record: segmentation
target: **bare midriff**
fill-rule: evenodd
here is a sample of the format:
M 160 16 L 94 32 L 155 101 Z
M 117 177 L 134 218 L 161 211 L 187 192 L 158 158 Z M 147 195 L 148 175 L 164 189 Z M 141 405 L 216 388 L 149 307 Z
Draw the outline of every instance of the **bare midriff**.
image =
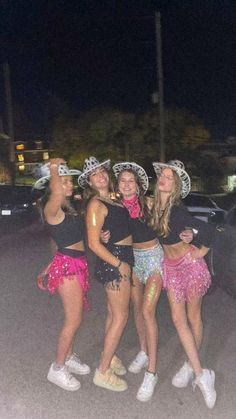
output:
M 132 246 L 132 237 L 130 234 L 129 236 L 122 240 L 113 244 L 117 245 Z
M 159 244 L 158 238 L 157 240 L 156 238 L 154 239 L 146 242 L 138 243 L 133 243 L 133 248 L 136 249 L 148 249 L 153 247 Z
M 72 245 L 66 247 L 67 249 L 71 249 L 80 251 L 84 251 L 85 250 L 84 246 L 84 242 L 83 241 L 79 241 L 81 242 L 78 242 Z
M 163 245 L 164 253 L 167 258 L 172 259 L 176 259 L 182 257 L 190 250 L 191 246 L 190 244 L 185 243 L 181 241 L 175 244 L 169 245 Z

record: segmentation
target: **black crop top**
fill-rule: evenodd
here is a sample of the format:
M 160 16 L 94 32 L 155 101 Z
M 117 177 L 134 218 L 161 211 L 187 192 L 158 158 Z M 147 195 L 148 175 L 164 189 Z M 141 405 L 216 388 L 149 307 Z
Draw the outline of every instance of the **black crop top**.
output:
M 65 213 L 65 218 L 61 223 L 54 225 L 47 223 L 50 234 L 52 238 L 57 244 L 59 250 L 72 245 L 81 241 L 84 239 L 84 230 L 83 223 L 82 219 L 78 216 L 72 216 Z
M 102 200 L 99 200 L 107 207 L 108 213 L 106 217 L 102 228 L 104 231 L 109 230 L 111 235 L 109 241 L 111 243 L 116 243 L 122 240 L 131 235 L 130 220 L 129 212 L 125 207 L 116 205 L 114 204 L 110 204 Z
M 157 238 L 156 232 L 151 229 L 147 224 L 147 223 L 144 218 L 131 218 L 130 221 L 131 228 L 131 232 L 133 239 L 133 243 L 142 243 L 147 242 L 153 240 Z
M 209 248 L 210 247 L 215 235 L 215 227 L 192 216 L 184 206 L 180 205 L 181 206 L 174 205 L 171 210 L 169 225 L 170 231 L 169 235 L 166 237 L 158 236 L 159 240 L 161 244 L 168 245 L 175 244 L 181 241 L 179 234 L 188 227 L 198 230 L 196 243 L 201 244 Z

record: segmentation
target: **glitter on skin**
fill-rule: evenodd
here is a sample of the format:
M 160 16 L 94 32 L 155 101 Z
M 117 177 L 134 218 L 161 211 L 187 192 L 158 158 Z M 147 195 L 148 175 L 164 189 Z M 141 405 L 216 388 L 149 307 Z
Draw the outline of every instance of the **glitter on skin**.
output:
M 156 295 L 157 291 L 157 286 L 156 281 L 153 281 L 148 291 L 147 295 L 147 299 L 150 305 L 152 303 Z
M 92 225 L 95 226 L 97 225 L 96 215 L 95 211 L 93 211 L 92 216 Z

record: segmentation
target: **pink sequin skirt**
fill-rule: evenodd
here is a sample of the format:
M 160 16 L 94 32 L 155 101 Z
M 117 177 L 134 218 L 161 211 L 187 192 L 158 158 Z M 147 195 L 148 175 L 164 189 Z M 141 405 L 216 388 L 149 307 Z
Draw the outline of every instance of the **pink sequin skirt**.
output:
M 84 309 L 89 307 L 87 299 L 86 294 L 89 288 L 88 273 L 88 268 L 87 261 L 85 256 L 75 257 L 71 257 L 63 254 L 58 251 L 53 258 L 47 270 L 47 288 L 50 293 L 54 294 L 59 286 L 62 284 L 65 278 L 72 279 L 76 278 L 80 285 L 83 293 L 83 299 Z
M 170 290 L 173 292 L 175 302 L 188 301 L 195 297 L 201 297 L 206 294 L 207 291 L 211 284 L 211 276 L 204 258 L 193 260 L 191 253 L 194 249 L 193 245 L 190 251 L 180 258 L 176 259 L 169 259 L 164 255 L 163 268 L 163 289 Z

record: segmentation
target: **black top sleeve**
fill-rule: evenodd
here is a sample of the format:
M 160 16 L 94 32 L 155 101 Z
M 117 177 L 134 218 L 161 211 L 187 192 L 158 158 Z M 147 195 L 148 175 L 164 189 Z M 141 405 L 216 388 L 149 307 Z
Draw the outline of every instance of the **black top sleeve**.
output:
M 172 207 L 170 216 L 170 220 L 169 225 L 170 231 L 169 235 L 165 238 L 159 237 L 161 243 L 168 245 L 177 243 L 181 241 L 179 234 L 188 227 L 194 230 L 195 235 L 194 244 L 199 245 L 203 245 L 210 248 L 215 236 L 215 227 L 212 225 L 205 222 L 194 217 L 188 212 L 187 208 L 182 205 L 176 205 Z

